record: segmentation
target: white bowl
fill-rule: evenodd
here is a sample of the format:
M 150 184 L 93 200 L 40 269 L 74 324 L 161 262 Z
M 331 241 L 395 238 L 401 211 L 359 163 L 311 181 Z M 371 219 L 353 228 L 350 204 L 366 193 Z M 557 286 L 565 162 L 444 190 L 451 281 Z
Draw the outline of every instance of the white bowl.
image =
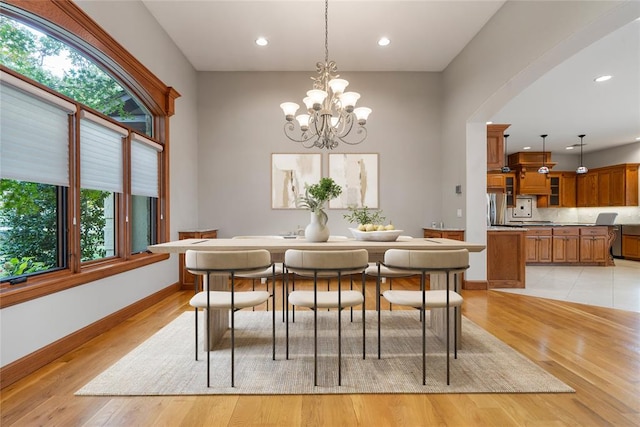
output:
M 396 241 L 403 231 L 404 230 L 396 230 L 374 231 L 362 231 L 352 228 L 348 228 L 351 232 L 356 240 L 371 241 Z

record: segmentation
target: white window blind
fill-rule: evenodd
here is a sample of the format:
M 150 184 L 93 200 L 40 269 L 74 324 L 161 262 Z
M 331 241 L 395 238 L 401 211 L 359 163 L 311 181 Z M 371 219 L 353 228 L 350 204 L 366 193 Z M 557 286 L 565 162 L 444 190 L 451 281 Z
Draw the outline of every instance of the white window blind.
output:
M 123 138 L 129 133 L 126 129 L 85 111 L 81 111 L 80 132 L 80 167 L 81 171 L 80 184 L 81 188 L 123 193 Z
M 2 178 L 64 186 L 69 186 L 69 121 L 68 116 L 76 111 L 75 105 L 34 86 L 28 84 L 6 73 L 2 73 L 0 84 L 0 174 Z
M 162 151 L 162 146 L 148 139 L 133 133 L 131 144 L 131 190 L 133 195 L 152 197 L 158 197 L 159 193 L 158 180 L 158 152 Z

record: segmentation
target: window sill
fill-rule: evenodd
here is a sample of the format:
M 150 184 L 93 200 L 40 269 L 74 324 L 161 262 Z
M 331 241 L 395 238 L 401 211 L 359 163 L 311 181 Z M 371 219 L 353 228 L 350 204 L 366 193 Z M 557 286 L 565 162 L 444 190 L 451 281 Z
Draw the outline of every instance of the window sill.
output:
M 139 254 L 126 261 L 118 260 L 87 266 L 79 273 L 73 274 L 67 270 L 55 272 L 29 278 L 26 282 L 18 285 L 1 285 L 0 290 L 0 309 L 31 300 L 63 290 L 88 283 L 111 276 L 168 259 L 169 254 Z

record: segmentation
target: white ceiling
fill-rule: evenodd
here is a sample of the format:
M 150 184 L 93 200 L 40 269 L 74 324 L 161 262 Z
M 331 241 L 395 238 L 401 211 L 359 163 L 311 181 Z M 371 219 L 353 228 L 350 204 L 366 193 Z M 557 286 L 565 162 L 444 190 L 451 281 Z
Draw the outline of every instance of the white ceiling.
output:
M 565 146 L 579 143 L 578 134 L 586 134 L 584 152 L 631 143 L 640 135 L 640 21 L 636 20 L 569 59 L 535 82 L 494 116 L 494 123 L 511 123 L 508 152 L 520 151 L 524 145 L 531 145 L 534 150 L 542 150 L 539 134 L 548 134 L 546 151 L 565 152 Z M 146 7 L 198 71 L 315 71 L 315 63 L 324 60 L 324 2 L 320 0 L 256 1 L 234 0 L 142 0 Z M 471 0 L 449 1 L 422 0 L 398 1 L 331 0 L 329 4 L 329 59 L 337 61 L 339 71 L 443 71 L 455 57 L 502 5 L 504 1 Z M 607 83 L 597 84 L 592 80 L 603 73 L 615 76 Z M 389 37 L 392 44 L 383 48 L 375 44 L 381 36 Z M 269 46 L 259 47 L 254 42 L 261 35 L 269 40 Z

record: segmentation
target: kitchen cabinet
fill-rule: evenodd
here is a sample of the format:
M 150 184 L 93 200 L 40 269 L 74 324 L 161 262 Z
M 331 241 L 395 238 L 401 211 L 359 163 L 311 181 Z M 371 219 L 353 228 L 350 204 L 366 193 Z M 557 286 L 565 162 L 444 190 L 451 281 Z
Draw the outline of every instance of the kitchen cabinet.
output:
M 580 261 L 579 252 L 579 245 L 580 231 L 579 227 L 554 227 L 552 233 L 552 263 L 577 263 Z
M 598 206 L 598 172 L 590 171 L 585 174 L 581 174 L 577 176 L 577 207 L 593 207 Z
M 552 207 L 576 207 L 577 200 L 576 197 L 576 172 L 550 172 L 548 176 L 550 191 L 550 195 L 540 195 L 537 199 L 537 207 L 541 208 Z
M 638 189 L 638 164 L 621 164 L 602 168 L 592 169 L 587 173 L 577 176 L 577 207 L 583 207 L 614 206 L 639 206 Z
M 448 238 L 448 239 L 464 241 L 464 230 L 453 230 L 441 229 L 427 228 L 423 228 L 423 237 L 426 238 Z
M 631 259 L 640 260 L 640 236 L 632 235 L 622 235 L 622 254 L 623 258 L 627 259 Z
M 188 272 L 185 266 L 185 254 L 179 254 L 179 280 L 182 290 L 194 290 L 195 276 Z M 202 230 L 178 231 L 178 238 L 179 240 L 195 238 L 196 239 L 213 239 L 217 238 L 217 229 L 205 229 Z
M 552 263 L 552 229 L 548 227 L 535 227 L 537 228 L 532 228 L 527 231 L 525 240 L 526 252 L 526 263 Z
M 534 170 L 535 171 L 530 171 L 520 175 L 517 184 L 517 194 L 527 195 L 549 195 L 551 190 L 549 180 L 546 174 L 541 174 Z
M 504 155 L 504 131 L 511 125 L 507 124 L 492 124 L 487 126 L 487 170 L 500 170 L 504 164 L 505 160 Z
M 609 256 L 608 231 L 607 227 L 582 227 L 580 230 L 580 246 L 579 250 L 581 263 L 606 263 Z
M 506 173 L 491 172 L 487 174 L 487 192 L 504 193 L 506 196 L 507 207 L 515 207 L 515 196 L 516 192 L 515 181 L 515 173 L 510 172 Z
M 500 288 L 525 288 L 525 255 L 526 251 L 525 242 L 525 230 L 514 228 L 511 230 L 487 231 L 487 289 Z

